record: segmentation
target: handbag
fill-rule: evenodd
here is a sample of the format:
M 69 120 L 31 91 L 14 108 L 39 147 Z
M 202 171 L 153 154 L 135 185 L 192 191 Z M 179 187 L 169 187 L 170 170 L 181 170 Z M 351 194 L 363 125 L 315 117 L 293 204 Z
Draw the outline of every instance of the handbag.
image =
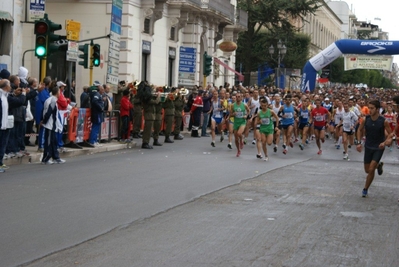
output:
M 10 129 L 14 127 L 14 116 L 12 115 L 8 115 L 7 128 L 8 129 Z

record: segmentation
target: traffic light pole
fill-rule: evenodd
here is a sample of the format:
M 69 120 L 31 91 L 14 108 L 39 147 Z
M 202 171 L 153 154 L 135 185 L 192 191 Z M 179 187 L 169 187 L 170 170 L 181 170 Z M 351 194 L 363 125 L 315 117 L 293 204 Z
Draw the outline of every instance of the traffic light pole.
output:
M 205 91 L 207 80 L 207 76 L 204 75 L 203 78 L 203 88 Z
M 46 60 L 46 58 L 42 58 L 40 61 L 40 82 L 44 82 L 43 81 L 46 76 L 47 58 Z
M 89 74 L 90 72 L 89 77 L 89 84 L 92 85 L 93 85 L 93 63 L 92 56 L 93 44 L 93 40 L 92 40 L 89 47 L 89 55 L 90 61 Z

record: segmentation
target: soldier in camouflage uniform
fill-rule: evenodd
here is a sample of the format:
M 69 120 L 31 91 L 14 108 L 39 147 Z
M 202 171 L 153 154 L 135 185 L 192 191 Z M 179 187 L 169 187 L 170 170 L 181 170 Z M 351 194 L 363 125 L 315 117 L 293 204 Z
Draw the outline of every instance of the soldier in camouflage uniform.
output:
M 153 147 L 149 145 L 149 143 L 151 136 L 152 129 L 156 118 L 155 113 L 155 108 L 158 104 L 160 101 L 160 94 L 158 93 L 159 94 L 153 96 L 150 100 L 146 102 L 142 101 L 144 116 L 145 123 L 144 124 L 144 129 L 142 137 L 142 148 L 147 149 L 152 149 Z
M 183 117 L 182 119 L 182 114 L 185 102 L 185 96 L 181 94 L 181 90 L 178 90 L 178 92 L 177 96 L 174 101 L 175 112 L 174 119 L 174 125 L 175 125 L 173 133 L 174 137 L 174 140 L 183 140 L 184 137 L 180 133 L 182 123 Z M 187 90 L 183 88 L 182 90 Z
M 174 119 L 175 113 L 174 100 L 175 96 L 174 95 L 176 88 L 172 88 L 171 92 L 168 96 L 163 104 L 164 111 L 165 137 L 165 143 L 174 143 L 174 141 L 170 139 L 170 133 L 171 135 Z
M 158 139 L 159 139 L 159 134 L 161 130 L 162 122 L 162 116 L 163 104 L 160 100 L 155 106 L 155 118 L 153 128 L 153 140 L 154 138 L 153 146 L 162 146 Z M 160 92 L 159 89 L 157 89 L 158 93 Z

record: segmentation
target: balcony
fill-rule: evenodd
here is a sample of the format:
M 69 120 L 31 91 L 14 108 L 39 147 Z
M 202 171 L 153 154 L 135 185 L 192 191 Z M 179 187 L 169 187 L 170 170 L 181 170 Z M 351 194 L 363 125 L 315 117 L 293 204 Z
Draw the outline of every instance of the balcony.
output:
M 246 11 L 240 9 L 236 9 L 236 22 L 235 24 L 244 28 L 247 29 L 248 25 L 248 15 Z

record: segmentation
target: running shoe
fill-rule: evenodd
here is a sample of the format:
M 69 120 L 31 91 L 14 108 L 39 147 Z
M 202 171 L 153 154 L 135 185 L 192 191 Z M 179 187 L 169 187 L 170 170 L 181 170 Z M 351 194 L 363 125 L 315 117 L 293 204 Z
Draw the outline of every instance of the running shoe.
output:
M 1 166 L 0 167 L 1 168 L 5 170 L 10 168 L 8 167 L 10 166 L 8 166 L 4 164 Z
M 383 167 L 384 163 L 382 162 L 380 162 L 377 167 L 377 171 L 378 175 L 382 175 L 383 173 Z
M 254 145 L 256 144 L 256 140 L 254 139 L 252 142 L 253 146 Z
M 303 150 L 304 148 L 303 144 L 299 144 L 300 149 Z
M 230 149 L 232 149 L 232 144 L 230 143 L 226 146 Z
M 323 139 L 320 139 L 323 144 L 325 141 L 324 137 Z
M 289 145 L 292 149 L 293 147 L 293 143 L 291 142 L 290 141 Z
M 42 161 L 41 164 L 46 165 L 50 165 L 54 164 L 54 162 L 50 160 L 46 161 Z
M 255 156 L 259 159 L 262 159 L 262 155 L 258 154 Z
M 348 145 L 348 148 L 351 149 L 351 145 Z
M 307 143 L 305 144 L 309 144 L 309 142 L 307 138 L 305 142 Z
M 283 154 L 287 154 L 287 150 L 285 148 L 283 151 Z
M 337 150 L 340 149 L 340 145 L 336 145 L 336 148 Z
M 284 150 L 286 149 L 286 145 L 284 143 L 283 146 L 282 146 Z
M 224 135 L 222 134 L 221 133 L 220 142 L 223 142 L 224 139 Z
M 320 150 L 316 153 L 319 155 L 323 154 L 322 153 L 322 150 Z
M 298 138 L 295 138 L 294 143 L 296 143 L 300 140 Z
M 213 140 L 211 143 L 212 148 L 213 147 L 215 147 L 215 142 Z
M 363 189 L 362 192 L 362 197 L 367 197 L 368 193 L 368 190 L 367 189 Z
M 264 159 L 264 161 L 268 161 L 270 159 L 266 156 Z
M 236 155 L 236 157 L 239 157 L 241 153 L 239 150 Z
M 277 151 L 277 147 L 276 145 L 273 149 L 276 154 Z
M 345 153 L 343 158 L 344 160 L 348 160 L 348 155 L 349 154 Z
M 247 140 L 245 139 L 244 138 L 243 144 L 247 145 L 245 144 L 247 144 Z

